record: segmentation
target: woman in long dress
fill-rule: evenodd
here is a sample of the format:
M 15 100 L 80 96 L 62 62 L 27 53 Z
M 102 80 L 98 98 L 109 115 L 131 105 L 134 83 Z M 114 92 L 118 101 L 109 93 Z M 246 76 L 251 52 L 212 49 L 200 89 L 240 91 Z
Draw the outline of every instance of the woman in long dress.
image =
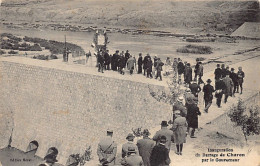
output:
M 174 113 L 176 118 L 175 117 L 174 123 L 172 129 L 174 133 L 174 141 L 176 145 L 177 150 L 176 154 L 178 155 L 182 155 L 183 143 L 187 142 L 186 141 L 187 132 L 186 134 L 187 128 L 188 125 L 187 124 L 186 118 L 181 116 L 181 112 L 178 110 L 177 109 Z

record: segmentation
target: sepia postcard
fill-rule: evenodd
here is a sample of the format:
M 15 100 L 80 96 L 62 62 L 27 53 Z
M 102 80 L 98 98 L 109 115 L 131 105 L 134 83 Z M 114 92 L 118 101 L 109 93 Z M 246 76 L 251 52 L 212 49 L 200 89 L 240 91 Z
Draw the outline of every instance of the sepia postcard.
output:
M 260 0 L 0 0 L 0 162 L 0 166 L 176 166 L 260 166 L 260 64 Z

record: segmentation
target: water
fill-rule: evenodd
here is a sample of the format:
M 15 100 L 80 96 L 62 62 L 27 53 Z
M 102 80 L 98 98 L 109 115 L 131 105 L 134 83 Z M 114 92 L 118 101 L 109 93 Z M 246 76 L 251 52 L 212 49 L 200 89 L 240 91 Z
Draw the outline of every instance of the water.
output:
M 128 50 L 136 56 L 141 52 L 144 55 L 148 53 L 152 55 L 170 56 L 176 54 L 176 49 L 186 44 L 186 43 L 177 38 L 164 37 L 160 37 L 151 35 L 136 35 L 116 33 L 109 33 L 108 36 L 109 40 L 108 49 L 110 50 L 110 54 L 114 53 L 115 50 L 125 51 Z M 94 32 L 73 32 L 65 31 L 43 30 L 31 29 L 25 30 L 9 29 L 1 27 L 1 33 L 12 33 L 17 35 L 42 38 L 49 40 L 54 40 L 62 42 L 65 40 L 64 36 L 66 35 L 67 42 L 75 43 L 83 48 L 87 53 L 90 49 L 91 52 L 94 51 L 91 45 L 93 38 Z

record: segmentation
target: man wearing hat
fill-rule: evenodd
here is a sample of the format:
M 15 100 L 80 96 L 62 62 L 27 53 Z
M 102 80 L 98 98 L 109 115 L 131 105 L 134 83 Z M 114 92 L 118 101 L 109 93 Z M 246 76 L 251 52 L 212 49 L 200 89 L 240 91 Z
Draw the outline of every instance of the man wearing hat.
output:
M 221 102 L 222 98 L 225 88 L 225 83 L 223 81 L 221 77 L 217 80 L 216 79 L 215 88 L 216 92 L 215 90 L 216 103 L 219 109 L 220 107 L 221 109 Z
M 185 91 L 184 97 L 185 99 L 185 106 L 187 109 L 187 106 L 194 103 L 195 97 L 191 92 L 191 91 L 188 87 Z
M 173 105 L 173 112 L 177 110 L 180 110 L 181 112 L 181 116 L 186 117 L 187 113 L 187 110 L 183 103 L 184 102 L 184 98 L 181 96 L 180 95 L 177 99 L 177 103 L 176 101 Z M 175 118 L 174 117 L 173 115 L 173 122 Z
M 196 97 L 198 97 L 198 93 L 201 91 L 201 87 L 197 84 L 196 80 L 193 80 L 191 84 L 189 86 L 190 90 L 191 88 L 191 93 Z
M 163 135 L 162 134 L 159 140 L 157 146 L 156 144 L 152 151 L 150 159 L 150 165 L 153 166 L 170 166 L 168 165 L 172 162 L 171 161 L 169 157 L 169 151 L 167 147 L 166 148 L 167 142 L 167 137 Z
M 176 110 L 175 113 L 176 118 L 172 127 L 172 129 L 174 133 L 174 142 L 176 145 L 177 152 L 175 152 L 179 155 L 182 155 L 183 144 L 186 142 L 187 123 L 186 118 L 181 116 L 179 110 Z
M 139 53 L 138 64 L 138 74 L 141 74 L 142 72 L 142 68 L 143 62 L 142 53 Z
M 150 134 L 149 130 L 148 129 L 144 129 L 143 134 L 143 139 L 141 139 L 137 141 L 137 145 L 139 152 L 139 153 L 143 160 L 144 164 L 144 166 L 150 166 L 150 158 L 152 150 L 155 145 L 155 142 L 151 139 L 149 138 Z
M 141 156 L 140 156 L 136 153 L 136 149 L 133 147 L 129 147 L 128 150 L 127 157 L 126 157 L 122 160 L 121 164 L 125 166 L 143 166 L 144 164 Z
M 49 148 L 45 157 L 44 156 L 45 163 L 41 165 L 50 166 L 54 166 L 55 162 L 59 161 L 56 159 L 56 158 L 58 154 L 58 152 L 57 148 L 53 147 Z
M 220 64 L 217 64 L 217 67 L 214 72 L 215 77 L 215 81 L 219 80 L 220 77 L 221 79 L 222 74 L 222 70 L 220 68 Z
M 207 83 L 208 84 L 204 85 L 203 90 L 204 94 L 205 108 L 204 110 L 207 114 L 208 112 L 208 110 L 212 103 L 213 98 L 213 94 L 211 93 L 215 92 L 214 87 L 211 85 L 209 84 L 212 82 L 209 78 L 207 81 Z
M 119 49 L 118 51 L 117 49 L 116 51 L 111 58 L 111 67 L 113 71 L 117 71 L 118 65 Z
M 230 77 L 232 79 L 234 86 L 234 88 L 232 92 L 232 96 L 235 97 L 235 90 L 237 89 L 238 85 L 238 77 L 236 73 L 234 72 L 234 68 L 231 68 Z
M 227 71 L 226 76 L 227 77 L 223 78 L 223 82 L 225 83 L 225 88 L 224 92 L 225 98 L 224 99 L 224 103 L 226 103 L 229 96 L 232 96 L 233 90 L 234 85 L 232 80 L 229 76 L 229 74 Z
M 171 142 L 172 142 L 174 138 L 173 131 L 172 131 L 166 127 L 168 126 L 167 121 L 162 121 L 161 124 L 161 129 L 158 131 L 156 133 L 153 138 L 154 141 L 156 141 L 157 145 L 161 142 L 160 141 L 161 136 L 165 136 L 166 138 L 165 148 L 166 147 L 170 152 Z
M 133 140 L 134 141 L 135 136 L 131 133 L 129 133 L 126 138 L 127 141 L 128 139 L 128 142 L 122 145 L 122 158 L 126 157 L 128 152 L 128 148 L 130 147 L 135 148 L 135 149 L 137 153 L 138 154 L 139 154 L 138 149 L 138 147 L 134 144 Z
M 113 131 L 108 129 L 107 132 L 107 136 L 105 138 L 101 139 L 98 145 L 97 152 L 97 154 L 99 158 L 99 160 L 102 166 L 111 166 L 115 165 L 115 161 L 117 150 L 117 144 L 113 141 L 112 137 L 113 135 Z
M 162 81 L 162 77 L 161 72 L 163 70 L 162 67 L 164 64 L 161 60 L 162 59 L 158 58 L 157 63 L 157 65 L 155 67 L 156 71 L 157 71 L 155 79 L 157 79 L 159 76 L 160 80 L 161 81 Z
M 239 67 L 238 69 L 239 71 L 237 73 L 238 79 L 238 83 L 240 87 L 240 91 L 241 89 L 240 94 L 242 94 L 243 88 L 243 82 L 245 75 L 246 74 L 242 71 L 242 67 Z M 237 87 L 237 92 L 238 94 L 239 87 Z

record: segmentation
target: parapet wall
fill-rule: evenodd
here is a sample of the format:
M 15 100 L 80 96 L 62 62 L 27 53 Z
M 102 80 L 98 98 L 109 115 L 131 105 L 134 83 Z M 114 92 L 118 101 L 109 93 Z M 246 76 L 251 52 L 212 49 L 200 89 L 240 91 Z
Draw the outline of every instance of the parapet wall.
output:
M 15 57 L 15 59 L 9 60 L 7 58 L 0 60 L 0 107 L 1 119 L 9 118 L 9 127 L 6 123 L 6 130 L 0 131 L 1 139 L 1 146 L 6 146 L 13 126 L 13 133 L 12 146 L 25 150 L 29 142 L 33 140 L 37 140 L 40 146 L 37 155 L 43 157 L 49 147 L 56 146 L 59 150 L 58 160 L 64 164 L 69 154 L 82 152 L 87 144 L 92 146 L 93 153 L 96 153 L 96 144 L 102 136 L 104 136 L 107 128 L 113 129 L 115 138 L 119 144 L 125 141 L 125 137 L 132 128 L 142 127 L 145 128 L 151 128 L 160 124 L 161 120 L 170 120 L 171 108 L 169 105 L 157 101 L 151 96 L 149 92 L 148 84 L 139 82 L 107 77 L 69 70 L 69 65 L 57 68 L 53 67 L 47 67 L 41 64 L 48 63 L 53 63 L 30 59 L 26 60 Z M 152 89 L 162 90 L 166 88 L 164 86 L 154 85 L 149 85 Z

